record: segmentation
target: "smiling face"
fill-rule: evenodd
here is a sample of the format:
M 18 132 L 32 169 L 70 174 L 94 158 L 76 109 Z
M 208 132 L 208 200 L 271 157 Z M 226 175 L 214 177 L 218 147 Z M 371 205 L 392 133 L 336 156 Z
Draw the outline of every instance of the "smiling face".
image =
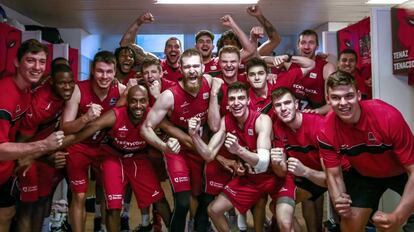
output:
M 39 51 L 41 52 L 33 53 L 25 53 L 19 62 L 16 58 L 15 63 L 15 65 L 17 69 L 17 74 L 21 76 L 26 83 L 31 84 L 37 83 L 43 75 L 46 68 L 46 66 L 47 54 L 43 51 Z
M 335 87 L 328 87 L 327 96 L 327 101 L 328 103 L 336 114 L 343 122 L 348 123 L 354 123 L 358 122 L 361 112 L 359 101 L 361 100 L 361 96 L 360 91 L 356 89 L 354 85 L 348 84 L 350 85 L 339 85 Z
M 133 86 L 128 92 L 127 102 L 128 106 L 128 113 L 130 117 L 133 122 L 137 122 L 142 121 L 143 118 L 148 105 L 148 96 L 147 92 L 144 87 L 140 86 Z
M 181 54 L 181 48 L 180 41 L 176 39 L 169 39 L 166 44 L 165 46 L 164 53 L 165 53 L 168 64 L 172 66 L 178 66 L 178 62 Z
M 338 63 L 338 69 L 345 72 L 352 74 L 355 72 L 357 63 L 356 57 L 354 54 L 350 53 L 342 53 L 339 58 Z
M 237 118 L 241 118 L 245 117 L 248 113 L 248 106 L 249 100 L 247 91 L 242 89 L 236 89 L 232 90 L 228 90 L 228 103 L 229 109 L 233 116 Z
M 159 84 L 160 83 L 161 83 L 162 72 L 161 71 L 161 67 L 157 65 L 153 64 L 142 68 L 142 74 L 144 81 L 145 85 L 148 87 L 152 86 L 157 80 Z
M 219 63 L 222 69 L 223 78 L 226 79 L 231 79 L 237 77 L 240 61 L 238 56 L 237 53 L 222 53 L 220 54 Z
M 181 57 L 181 69 L 183 76 L 183 85 L 185 90 L 191 93 L 198 93 L 200 87 L 202 82 L 203 69 L 204 67 L 201 60 L 200 56 L 196 55 L 190 55 L 192 56 Z
M 211 58 L 212 52 L 214 48 L 213 42 L 211 38 L 210 37 L 206 35 L 201 35 L 196 42 L 195 48 L 202 54 L 203 59 Z
M 96 62 L 92 70 L 93 78 L 97 86 L 98 87 L 102 89 L 108 89 L 114 79 L 115 75 L 115 64 L 113 63 L 100 62 Z
M 315 35 L 309 34 L 311 35 L 301 35 L 299 39 L 298 46 L 298 48 L 300 55 L 308 58 L 313 59 L 315 56 L 316 49 L 318 48 L 317 41 L 317 39 Z
M 298 107 L 298 103 L 290 93 L 286 93 L 278 97 L 273 98 L 273 106 L 276 113 L 277 117 L 281 120 L 286 124 L 294 122 L 296 118 L 297 111 Z

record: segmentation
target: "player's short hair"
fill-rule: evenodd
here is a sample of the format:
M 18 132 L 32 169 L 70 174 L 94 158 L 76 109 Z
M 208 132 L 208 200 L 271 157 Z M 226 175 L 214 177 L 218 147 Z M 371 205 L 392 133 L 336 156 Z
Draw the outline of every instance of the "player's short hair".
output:
M 54 59 L 53 58 L 51 65 L 52 70 L 53 68 L 53 67 L 59 64 L 65 64 L 69 66 L 70 65 L 69 60 L 63 57 L 58 57 Z
M 237 44 L 237 46 L 240 50 L 242 47 L 242 46 L 239 40 L 239 39 L 235 33 L 231 30 L 227 30 L 221 34 L 221 36 L 218 40 L 216 44 L 218 50 L 219 50 L 225 45 L 223 44 L 225 40 L 232 40 L 236 42 Z
M 343 50 L 339 53 L 338 57 L 338 61 L 339 61 L 342 54 L 353 54 L 355 58 L 355 60 L 356 62 L 358 58 L 357 54 L 354 49 L 348 48 L 347 48 Z
M 337 71 L 336 71 L 329 76 L 326 83 L 326 88 L 327 92 L 329 92 L 329 88 L 334 88 L 340 86 L 345 86 L 350 85 L 354 87 L 355 87 L 356 90 L 358 90 L 358 86 L 353 75 L 347 72 L 346 72 L 339 70 Z
M 53 78 L 55 77 L 57 73 L 65 72 L 70 73 L 73 77 L 73 72 L 70 66 L 66 64 L 54 64 L 56 65 L 52 66 L 51 73 L 51 77 Z
M 197 49 L 193 48 L 188 48 L 190 49 L 186 49 L 181 55 L 180 58 L 179 62 L 180 60 L 180 65 L 182 65 L 182 61 L 184 57 L 199 56 L 201 64 L 203 64 L 202 56 L 200 52 Z
M 249 87 L 247 84 L 242 82 L 237 81 L 233 83 L 229 85 L 228 84 L 227 93 L 228 94 L 233 91 L 242 90 L 246 92 L 247 97 L 249 97 L 248 91 Z
M 292 96 L 293 100 L 296 100 L 296 98 L 290 89 L 285 87 L 280 87 L 272 91 L 271 95 L 272 99 L 272 101 L 276 99 L 276 98 L 280 98 L 282 96 L 286 94 L 290 94 Z
M 133 51 L 135 50 L 131 48 L 126 46 L 127 47 L 119 47 L 115 49 L 114 54 L 117 60 L 118 60 L 121 52 L 125 50 L 126 50 L 132 53 L 133 58 L 134 60 L 134 64 L 137 59 L 137 56 L 135 51 Z
M 315 36 L 316 41 L 316 45 L 319 46 L 318 34 L 313 30 L 309 29 L 305 29 L 307 30 L 303 30 L 299 35 L 298 41 L 298 45 L 302 36 L 307 36 L 311 35 Z
M 28 39 L 22 43 L 18 49 L 17 54 L 17 58 L 19 62 L 20 62 L 24 55 L 28 53 L 31 53 L 36 54 L 40 52 L 45 52 L 47 57 L 48 53 L 48 49 L 47 46 L 35 39 Z
M 220 49 L 218 58 L 220 59 L 222 54 L 225 53 L 233 53 L 237 54 L 239 61 L 241 57 L 240 56 L 240 52 L 239 48 L 236 47 L 231 45 L 228 45 L 224 46 L 224 47 Z
M 250 69 L 251 68 L 257 66 L 262 66 L 266 72 L 267 74 L 268 70 L 268 67 L 266 63 L 263 59 L 256 57 L 252 57 L 254 58 L 249 59 L 246 64 L 246 72 L 248 73 Z
M 180 48 L 182 47 L 182 44 L 180 40 L 176 37 L 171 37 L 167 39 L 165 43 L 165 47 L 167 47 L 169 41 L 176 40 L 179 42 Z
M 214 34 L 211 31 L 207 30 L 201 30 L 197 32 L 195 36 L 196 43 L 201 36 L 206 36 L 210 37 L 210 38 L 213 42 L 214 38 Z
M 153 65 L 157 66 L 157 70 L 158 68 L 159 72 L 162 72 L 162 69 L 161 64 L 159 59 L 152 57 L 148 57 L 144 58 L 144 59 L 141 64 L 141 73 L 143 73 L 144 68 L 146 68 L 152 65 Z
M 109 64 L 113 63 L 115 68 L 117 63 L 115 55 L 112 52 L 108 51 L 101 51 L 97 53 L 96 53 L 93 60 L 92 65 L 93 69 L 95 67 L 96 63 L 101 62 L 103 62 Z

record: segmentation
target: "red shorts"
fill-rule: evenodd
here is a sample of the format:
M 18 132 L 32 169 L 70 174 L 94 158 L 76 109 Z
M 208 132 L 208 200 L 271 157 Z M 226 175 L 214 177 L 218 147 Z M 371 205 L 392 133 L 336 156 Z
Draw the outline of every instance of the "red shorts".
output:
M 48 196 L 52 194 L 57 185 L 64 177 L 64 169 L 56 169 L 42 162 L 35 161 L 32 165 L 28 172 L 27 172 L 25 176 L 19 175 L 18 179 L 20 191 L 20 200 L 23 202 L 33 202 L 37 201 L 39 197 L 43 197 Z
M 252 175 L 240 176 L 233 178 L 224 188 L 223 192 L 231 202 L 236 209 L 241 213 L 245 213 L 252 207 L 253 207 L 260 198 L 274 191 L 276 186 L 276 182 L 277 178 L 273 173 L 261 173 Z
M 67 157 L 67 171 L 72 191 L 76 193 L 86 193 L 88 188 L 88 175 L 89 167 L 92 165 L 99 168 L 100 163 L 100 159 L 102 159 L 102 152 L 98 145 L 91 145 L 80 143 L 73 145 L 67 149 L 69 153 Z M 101 176 L 95 172 L 97 179 Z M 99 171 L 99 169 L 97 170 L 94 171 Z
M 219 194 L 219 193 L 223 191 L 225 185 L 233 178 L 233 174 L 228 170 L 223 167 L 217 160 L 214 160 L 206 164 L 205 171 L 205 191 L 207 194 L 214 195 L 214 196 Z
M 107 207 L 109 209 L 121 209 L 122 205 L 125 187 L 129 182 L 134 194 L 139 208 L 145 208 L 165 197 L 157 176 L 155 170 L 146 154 L 137 154 L 132 157 L 123 158 L 118 155 L 107 155 L 101 164 L 102 172 L 102 179 L 104 187 Z
M 297 189 L 296 185 L 294 181 L 295 177 L 294 175 L 288 172 L 288 173 L 285 178 L 283 178 L 277 177 L 276 186 L 275 190 L 270 194 L 272 200 L 276 200 L 285 197 L 292 199 L 294 202 L 296 199 L 296 189 Z
M 193 195 L 196 196 L 200 195 L 202 191 L 203 175 L 204 161 L 200 155 L 191 152 L 186 150 L 182 150 L 179 154 L 164 154 L 165 158 L 167 172 L 169 176 L 172 187 L 174 192 L 178 192 L 187 191 L 191 190 Z

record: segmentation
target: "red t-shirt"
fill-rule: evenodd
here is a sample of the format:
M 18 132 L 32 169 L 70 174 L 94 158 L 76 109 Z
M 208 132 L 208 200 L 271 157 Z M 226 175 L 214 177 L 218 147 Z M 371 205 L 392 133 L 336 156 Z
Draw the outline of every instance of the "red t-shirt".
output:
M 178 82 L 178 80 L 182 78 L 182 74 L 179 67 L 178 68 L 174 68 L 172 67 L 168 64 L 166 59 L 162 60 L 161 61 L 161 65 L 163 72 L 163 78 L 174 82 Z
M 21 119 L 29 108 L 31 101 L 31 94 L 29 89 L 24 90 L 20 90 L 11 76 L 7 76 L 0 79 L 0 99 L 2 99 L 0 102 L 0 143 L 11 142 L 15 142 L 17 132 L 20 126 Z M 12 174 L 14 166 L 14 160 L 9 160 L 7 161 L 0 161 L 0 184 L 3 184 Z
M 161 88 L 160 93 L 161 93 L 167 89 L 168 89 L 177 84 L 177 82 L 168 80 L 168 79 L 161 78 Z M 149 105 L 152 106 L 153 106 L 156 100 L 150 93 L 149 95 Z
M 390 177 L 399 175 L 406 172 L 404 165 L 410 165 L 414 163 L 414 141 L 412 132 L 399 111 L 392 106 L 380 100 L 368 100 L 360 102 L 361 110 L 361 115 L 359 121 L 355 125 L 343 123 L 338 116 L 333 112 L 328 113 L 325 124 L 318 135 L 321 156 L 327 168 L 335 167 L 340 164 L 341 156 L 347 156 L 352 166 L 361 174 L 365 176 L 376 177 Z

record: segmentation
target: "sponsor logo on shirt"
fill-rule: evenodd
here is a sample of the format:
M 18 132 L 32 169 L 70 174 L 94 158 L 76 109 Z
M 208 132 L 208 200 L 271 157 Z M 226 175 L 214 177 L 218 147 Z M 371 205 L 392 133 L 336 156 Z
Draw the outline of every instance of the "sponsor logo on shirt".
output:
M 203 93 L 203 100 L 210 98 L 209 97 L 209 93 L 207 92 L 205 93 Z
M 213 70 L 211 71 L 217 70 L 217 67 L 214 65 L 213 64 L 210 68 L 210 70 Z
M 185 182 L 189 182 L 189 177 L 184 176 L 182 177 L 176 177 L 174 178 L 174 182 L 178 183 Z
M 50 109 L 52 102 L 49 102 L 47 106 L 46 106 L 44 110 L 47 111 Z
M 22 191 L 25 192 L 34 192 L 38 190 L 38 186 L 34 185 L 35 186 L 26 186 L 22 188 Z
M 160 192 L 156 190 L 155 190 L 153 194 L 152 193 L 152 197 L 153 197 L 157 196 Z
M 248 135 L 253 136 L 254 132 L 253 134 L 253 130 L 254 129 L 250 128 L 248 130 Z
M 317 78 L 317 73 L 311 72 L 309 75 L 310 78 L 315 79 Z
M 125 125 L 117 130 L 122 131 L 128 131 L 128 127 L 127 129 L 126 125 Z
M 115 106 L 118 99 L 114 97 L 115 98 L 111 98 L 109 102 L 110 107 L 111 106 Z
M 223 184 L 218 182 L 213 181 L 209 181 L 209 185 L 213 187 L 219 188 L 223 188 Z
M 16 108 L 15 113 L 19 113 L 21 110 L 21 109 L 20 105 L 17 105 Z
M 107 199 L 112 200 L 122 200 L 122 194 L 111 194 L 106 196 L 109 198 Z
M 376 137 L 374 136 L 373 132 L 368 132 L 368 140 L 371 142 L 375 142 L 376 141 Z
M 179 107 L 183 108 L 189 105 L 190 104 L 186 101 Z

